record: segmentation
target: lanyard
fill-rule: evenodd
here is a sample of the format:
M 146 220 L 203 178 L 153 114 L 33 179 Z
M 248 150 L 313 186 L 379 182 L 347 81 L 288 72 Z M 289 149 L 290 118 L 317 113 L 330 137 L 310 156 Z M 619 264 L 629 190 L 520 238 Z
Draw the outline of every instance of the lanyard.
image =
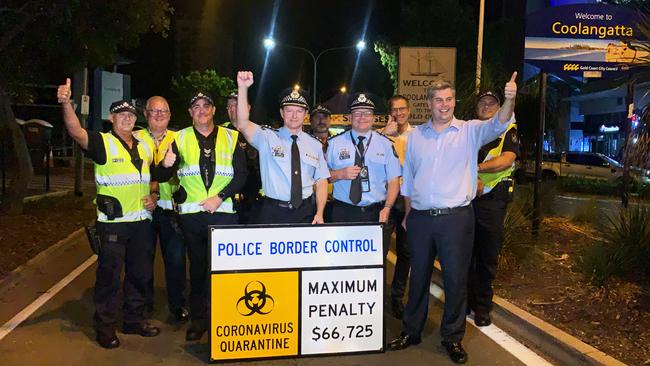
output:
M 351 140 L 356 151 L 356 152 L 361 158 L 362 164 L 365 160 L 365 156 L 369 148 L 371 141 L 372 137 L 372 133 L 370 133 L 370 135 L 367 139 L 367 143 L 363 153 L 362 155 L 358 148 L 357 143 L 354 143 L 355 140 L 352 134 L 352 131 L 350 131 Z

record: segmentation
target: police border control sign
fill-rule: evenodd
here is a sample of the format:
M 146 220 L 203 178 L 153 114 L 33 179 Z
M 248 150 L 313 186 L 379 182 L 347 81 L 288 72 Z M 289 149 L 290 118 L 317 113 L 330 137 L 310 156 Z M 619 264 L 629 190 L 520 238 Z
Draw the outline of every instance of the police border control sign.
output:
M 324 225 L 211 226 L 210 265 L 210 315 L 209 340 L 211 361 L 224 361 L 357 353 L 382 352 L 385 340 L 383 307 L 384 273 L 383 241 L 381 224 L 362 224 Z

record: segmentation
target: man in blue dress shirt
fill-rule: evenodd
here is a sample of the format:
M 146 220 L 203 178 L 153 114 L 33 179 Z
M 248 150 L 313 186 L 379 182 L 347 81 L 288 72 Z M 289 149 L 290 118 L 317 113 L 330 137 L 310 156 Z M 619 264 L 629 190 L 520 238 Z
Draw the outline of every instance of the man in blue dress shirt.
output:
M 304 121 L 309 109 L 308 96 L 303 90 L 286 89 L 280 96 L 280 113 L 285 125 L 277 130 L 257 125 L 249 120 L 248 99 L 248 90 L 254 81 L 252 72 L 240 71 L 237 76 L 238 90 L 238 100 L 236 126 L 253 147 L 259 151 L 259 156 L 262 185 L 265 197 L 258 219 L 260 223 L 305 223 L 320 224 L 324 223 L 323 216 L 327 195 L 327 179 L 330 175 L 325 161 L 321 141 L 302 131 Z
M 474 213 L 470 204 L 477 192 L 477 157 L 479 148 L 502 134 L 514 120 L 513 115 L 516 92 L 516 71 L 504 88 L 505 101 L 495 116 L 487 121 L 472 120 L 468 122 L 454 118 L 455 90 L 451 84 L 443 81 L 436 83 L 427 89 L 427 97 L 432 116 L 428 122 L 417 127 L 409 136 L 403 173 L 402 194 L 405 198 L 405 218 L 403 222 L 408 233 L 407 238 L 411 261 L 411 273 L 408 300 L 403 317 L 403 333 L 389 344 L 390 349 L 399 350 L 418 343 L 427 317 L 430 279 L 434 260 L 437 254 L 441 264 L 445 295 L 444 311 L 440 330 L 443 346 L 454 363 L 467 363 L 467 354 L 461 344 L 465 331 L 465 318 L 467 306 L 467 281 L 474 237 Z
M 374 119 L 374 104 L 367 94 L 361 93 L 353 97 L 349 107 L 352 129 L 330 138 L 327 153 L 327 160 L 333 185 L 333 195 L 332 222 L 378 222 L 387 223 L 391 209 L 399 193 L 399 179 L 401 175 L 401 166 L 391 140 L 371 129 Z M 387 254 L 392 228 L 388 225 L 384 225 L 384 254 Z

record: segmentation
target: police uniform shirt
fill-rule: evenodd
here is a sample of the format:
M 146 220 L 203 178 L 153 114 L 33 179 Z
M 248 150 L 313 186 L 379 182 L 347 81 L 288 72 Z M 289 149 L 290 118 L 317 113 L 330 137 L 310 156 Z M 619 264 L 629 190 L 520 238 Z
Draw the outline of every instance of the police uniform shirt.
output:
M 277 130 L 252 124 L 255 129 L 251 143 L 259 152 L 259 157 L 262 185 L 266 197 L 289 202 L 291 190 L 291 158 L 292 134 L 285 126 Z M 297 142 L 300 152 L 302 192 L 302 198 L 305 199 L 311 196 L 313 192 L 313 185 L 320 180 L 329 178 L 329 170 L 325 161 L 321 143 L 315 138 L 300 130 L 298 134 Z
M 100 132 L 91 130 L 86 130 L 88 135 L 88 145 L 85 151 L 85 155 L 93 160 L 93 162 L 99 165 L 103 165 L 106 164 L 107 158 L 103 139 Z M 142 143 L 134 136 L 132 146 L 130 147 L 116 134 L 112 131 L 108 132 L 114 135 L 131 156 L 131 161 L 138 170 L 141 171 L 143 162 L 138 152 L 138 144 Z M 154 162 L 153 155 L 151 155 L 146 158 L 149 159 L 145 162 L 150 165 L 150 168 L 154 166 Z M 149 153 L 152 154 L 148 149 L 144 149 Z M 152 176 L 151 180 L 154 180 Z
M 368 169 L 370 192 L 362 192 L 361 200 L 356 206 L 365 206 L 386 200 L 387 182 L 401 175 L 401 166 L 399 160 L 394 151 L 392 143 L 388 138 L 374 131 L 370 131 L 363 136 L 367 137 L 363 141 L 365 153 L 364 162 Z M 327 161 L 330 169 L 337 170 L 351 166 L 355 164 L 356 146 L 359 134 L 353 130 L 349 130 L 330 139 L 327 155 Z M 337 200 L 353 205 L 349 198 L 350 189 L 352 180 L 343 179 L 334 182 L 333 196 Z
M 505 139 L 503 142 L 502 152 L 512 152 L 519 157 L 520 155 L 519 145 L 519 141 L 516 128 L 513 127 L 507 131 L 505 135 Z M 503 135 L 498 138 L 485 145 L 480 148 L 478 156 L 478 162 L 480 163 L 484 161 L 489 151 L 497 147 L 501 143 L 501 139 L 504 137 Z

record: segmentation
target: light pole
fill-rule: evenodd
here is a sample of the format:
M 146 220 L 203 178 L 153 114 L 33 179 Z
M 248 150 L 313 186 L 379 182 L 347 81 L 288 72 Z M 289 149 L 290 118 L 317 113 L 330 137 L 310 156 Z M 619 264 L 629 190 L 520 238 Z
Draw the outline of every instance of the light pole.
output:
M 313 64 L 313 89 L 312 93 L 313 99 L 313 105 L 317 104 L 316 103 L 317 97 L 317 64 L 320 57 L 324 54 L 331 51 L 348 49 L 355 48 L 360 52 L 364 50 L 366 45 L 365 41 L 361 40 L 354 45 L 338 47 L 328 48 L 322 51 L 316 55 L 308 49 L 283 43 L 278 43 L 271 37 L 265 38 L 263 43 L 265 48 L 270 51 L 277 45 L 289 48 L 300 50 L 306 52 L 312 58 Z

